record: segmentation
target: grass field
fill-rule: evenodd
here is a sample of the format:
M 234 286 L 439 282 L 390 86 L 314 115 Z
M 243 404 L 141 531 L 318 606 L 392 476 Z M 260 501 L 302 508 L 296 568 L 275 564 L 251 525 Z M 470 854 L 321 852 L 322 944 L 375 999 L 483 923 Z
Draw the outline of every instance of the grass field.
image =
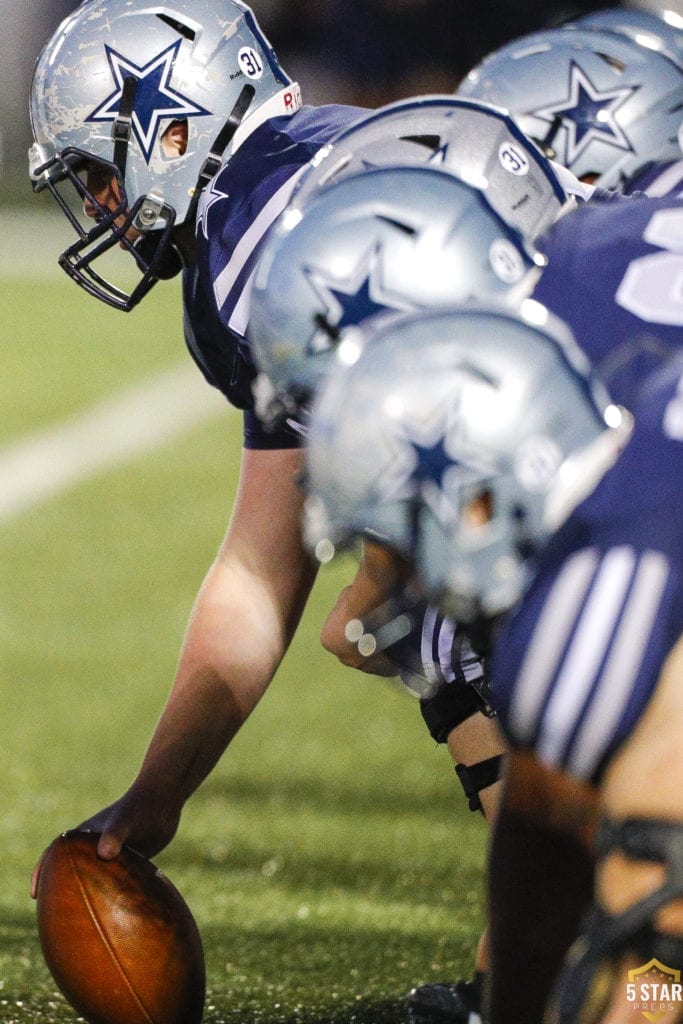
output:
M 335 565 L 322 574 L 298 636 L 270 692 L 223 761 L 187 807 L 178 836 L 156 861 L 187 897 L 204 939 L 209 980 L 205 1024 L 226 1022 L 372 1024 L 404 1020 L 403 999 L 413 983 L 468 974 L 482 919 L 485 825 L 468 811 L 445 750 L 435 747 L 424 729 L 415 700 L 391 682 L 372 680 L 338 666 L 317 642 L 321 622 L 351 566 Z M 227 412 L 170 445 L 100 474 L 3 524 L 0 533 L 0 686 L 3 720 L 0 768 L 4 788 L 0 900 L 0 1019 L 6 1024 L 73 1022 L 77 1017 L 59 995 L 41 959 L 27 881 L 36 858 L 54 836 L 117 796 L 134 774 L 169 686 L 185 621 L 196 589 L 225 528 L 236 480 L 240 442 L 240 418 Z M 134 315 L 110 312 L 58 277 L 4 272 L 0 265 L 0 304 L 3 310 L 0 447 L 185 358 L 174 285 L 160 286 Z

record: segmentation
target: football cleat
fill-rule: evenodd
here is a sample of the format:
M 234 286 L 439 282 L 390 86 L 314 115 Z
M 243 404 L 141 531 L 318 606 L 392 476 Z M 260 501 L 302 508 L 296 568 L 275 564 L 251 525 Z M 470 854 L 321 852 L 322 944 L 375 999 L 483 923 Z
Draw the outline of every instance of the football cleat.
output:
M 482 990 L 485 974 L 478 972 L 470 981 L 460 980 L 453 983 L 431 983 L 420 986 L 412 990 L 408 998 L 408 1017 L 410 1024 L 481 1024 L 481 1012 Z

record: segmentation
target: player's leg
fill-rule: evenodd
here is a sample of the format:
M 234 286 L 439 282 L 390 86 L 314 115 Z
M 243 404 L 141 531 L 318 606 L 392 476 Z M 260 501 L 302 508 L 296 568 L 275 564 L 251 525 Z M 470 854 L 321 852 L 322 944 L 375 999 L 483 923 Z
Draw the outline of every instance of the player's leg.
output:
M 584 954 L 568 969 L 559 999 L 561 1018 L 571 1019 L 578 1003 L 595 1004 L 593 1019 L 610 1024 L 631 1024 L 640 990 L 638 972 L 629 979 L 629 970 L 636 971 L 655 958 L 661 966 L 651 969 L 645 982 L 665 984 L 683 970 L 683 737 L 683 705 L 680 698 L 683 675 L 683 638 L 669 655 L 652 698 L 636 728 L 609 766 L 600 791 L 605 822 L 599 835 L 598 860 L 596 868 L 595 909 Z M 674 997 L 650 1008 L 660 1021 L 683 1020 L 683 998 L 677 989 Z M 605 999 L 610 1009 L 603 1009 L 597 993 L 602 984 L 612 993 Z M 628 990 L 629 981 L 637 987 Z
M 491 954 L 491 968 L 487 990 L 489 1018 L 497 1024 L 540 1024 L 552 986 L 591 897 L 593 873 L 592 841 L 598 822 L 598 796 L 593 787 L 567 779 L 558 772 L 545 769 L 529 754 L 512 753 L 493 837 L 489 862 L 489 923 Z
M 451 684 L 440 689 L 439 701 L 422 710 L 433 736 L 438 739 L 447 733 L 446 741 L 471 809 L 481 811 L 490 825 L 495 821 L 502 788 L 501 774 L 506 746 L 495 719 L 480 712 L 472 713 L 465 701 L 457 696 L 463 684 Z M 473 976 L 467 980 L 428 983 L 412 990 L 408 999 L 408 1011 L 411 1024 L 472 1024 L 481 1016 L 482 996 L 489 964 L 488 933 L 484 932 L 477 946 Z M 467 716 L 455 725 L 451 724 L 463 713 Z

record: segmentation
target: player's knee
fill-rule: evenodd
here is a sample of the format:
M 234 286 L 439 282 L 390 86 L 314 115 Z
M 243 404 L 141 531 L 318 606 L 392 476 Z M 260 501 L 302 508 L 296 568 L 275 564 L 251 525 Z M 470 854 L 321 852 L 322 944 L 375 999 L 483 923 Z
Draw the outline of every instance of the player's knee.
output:
M 683 822 L 652 818 L 631 818 L 619 820 L 603 820 L 596 841 L 597 870 L 596 900 L 580 940 L 570 955 L 558 989 L 558 1021 L 581 1020 L 584 1008 L 599 1003 L 609 991 L 612 981 L 605 986 L 603 979 L 617 978 L 616 969 L 625 956 L 647 966 L 655 962 L 667 972 L 675 973 L 683 967 Z
M 489 706 L 480 689 L 464 682 L 459 681 L 439 686 L 434 695 L 420 701 L 420 709 L 426 726 L 431 736 L 438 743 L 447 743 L 450 735 L 453 731 L 474 715 L 480 713 L 489 715 Z
M 644 921 L 651 934 L 668 934 L 683 939 L 683 822 L 650 818 L 630 818 L 622 821 L 605 820 L 598 835 L 598 864 L 596 876 L 596 889 L 598 900 L 605 911 L 612 916 L 635 913 L 633 909 L 647 900 L 652 906 L 648 914 L 644 914 Z

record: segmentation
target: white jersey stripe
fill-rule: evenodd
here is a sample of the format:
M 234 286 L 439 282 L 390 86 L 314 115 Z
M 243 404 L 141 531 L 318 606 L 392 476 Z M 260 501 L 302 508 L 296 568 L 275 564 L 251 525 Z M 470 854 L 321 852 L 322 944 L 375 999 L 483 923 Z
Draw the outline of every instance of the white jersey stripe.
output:
M 641 557 L 632 590 L 600 681 L 598 690 L 574 744 L 567 766 L 571 773 L 583 778 L 591 778 L 604 753 L 625 710 L 641 666 L 669 574 L 668 560 L 660 552 L 648 551 Z
M 257 266 L 254 269 L 248 278 L 230 317 L 228 324 L 229 328 L 242 336 L 246 335 L 246 332 L 250 314 L 251 297 Z
M 519 740 L 531 740 L 548 685 L 552 679 L 594 574 L 598 556 L 595 549 L 583 549 L 567 560 L 546 600 L 537 624 L 529 643 L 519 671 L 511 702 L 509 718 L 513 733 Z
M 274 221 L 284 209 L 300 176 L 307 169 L 305 164 L 285 181 L 266 204 L 237 244 L 229 261 L 214 281 L 214 294 L 218 309 L 222 308 L 238 278 L 254 251 Z
M 645 189 L 645 193 L 651 197 L 660 197 L 668 195 L 676 190 L 678 195 L 682 195 L 683 185 L 683 159 L 675 163 L 664 171 Z
M 455 673 L 453 670 L 453 643 L 456 630 L 456 626 L 449 618 L 444 618 L 441 625 L 438 638 L 438 654 L 441 671 L 446 682 L 452 682 L 455 678 Z
M 421 657 L 425 673 L 430 683 L 435 683 L 440 681 L 434 662 L 433 653 L 433 642 L 434 630 L 438 613 L 437 608 L 433 605 L 429 605 L 426 610 L 423 621 L 421 639 Z
M 585 702 L 595 681 L 623 607 L 627 591 L 632 581 L 635 565 L 635 551 L 627 545 L 610 549 L 600 562 L 592 590 L 581 612 L 576 629 L 543 716 L 537 747 L 538 758 L 543 764 L 556 765 L 561 764 L 570 737 L 575 728 Z

